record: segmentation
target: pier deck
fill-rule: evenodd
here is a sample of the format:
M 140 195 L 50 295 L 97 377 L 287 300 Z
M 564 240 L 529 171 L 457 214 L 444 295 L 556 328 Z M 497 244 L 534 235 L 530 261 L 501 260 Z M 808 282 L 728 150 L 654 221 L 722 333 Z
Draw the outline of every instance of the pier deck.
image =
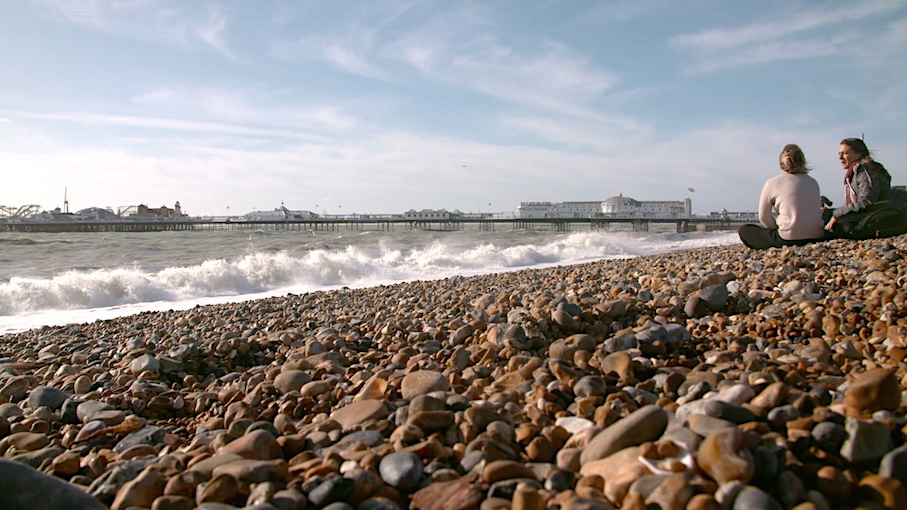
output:
M 620 225 L 623 230 L 629 225 L 634 231 L 648 231 L 651 224 L 675 224 L 677 233 L 701 231 L 736 229 L 742 223 L 706 218 L 666 219 L 660 218 L 593 218 L 471 219 L 396 219 L 344 218 L 266 221 L 260 221 L 187 218 L 183 219 L 144 221 L 123 220 L 117 221 L 75 221 L 41 222 L 34 221 L 0 222 L 0 232 L 42 232 L 51 233 L 74 232 L 148 232 L 202 230 L 270 230 L 315 231 L 354 230 L 364 231 L 423 230 L 454 231 L 469 228 L 490 231 L 505 228 L 513 230 L 543 230 L 567 232 L 578 229 L 589 230 L 608 230 Z

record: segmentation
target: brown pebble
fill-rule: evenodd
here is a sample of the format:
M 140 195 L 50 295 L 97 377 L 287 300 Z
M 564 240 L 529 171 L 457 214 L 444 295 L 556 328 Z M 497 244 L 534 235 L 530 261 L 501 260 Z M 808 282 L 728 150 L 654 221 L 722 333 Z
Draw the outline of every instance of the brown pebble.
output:
M 868 499 L 884 505 L 886 509 L 898 510 L 901 509 L 907 509 L 907 491 L 900 480 L 895 479 L 873 474 L 869 474 L 859 481 L 860 492 Z
M 896 410 L 901 403 L 901 389 L 897 379 L 889 370 L 882 368 L 876 368 L 859 374 L 845 393 L 844 405 L 853 410 L 855 414 L 870 413 L 880 410 Z
M 196 506 L 195 500 L 184 496 L 177 496 L 166 495 L 156 498 L 151 506 L 151 510 L 193 510 Z
M 518 484 L 513 496 L 511 510 L 545 510 L 545 499 L 538 490 L 525 483 Z
M 146 468 L 133 480 L 123 485 L 118 491 L 110 510 L 124 510 L 130 507 L 141 507 L 150 508 L 155 499 L 162 495 L 168 481 L 159 472 L 152 468 Z
M 211 479 L 211 481 L 198 486 L 196 493 L 196 503 L 200 505 L 207 502 L 218 503 L 230 503 L 234 501 L 239 493 L 239 484 L 237 480 L 228 474 L 223 474 Z

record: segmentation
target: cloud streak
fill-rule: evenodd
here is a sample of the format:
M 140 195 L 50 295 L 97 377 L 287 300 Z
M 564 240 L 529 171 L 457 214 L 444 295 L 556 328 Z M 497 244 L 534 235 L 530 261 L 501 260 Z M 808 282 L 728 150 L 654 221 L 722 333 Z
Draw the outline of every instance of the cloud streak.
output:
M 194 6 L 186 9 L 184 3 L 177 3 L 175 7 L 148 0 L 86 0 L 78 2 L 63 0 L 37 0 L 37 4 L 50 16 L 62 22 L 66 22 L 87 31 L 112 35 L 119 38 L 147 41 L 188 48 L 201 44 L 212 49 L 228 60 L 237 61 L 237 57 L 229 47 L 225 39 L 228 17 L 216 6 Z
M 696 60 L 689 70 L 694 72 L 709 73 L 728 68 L 761 64 L 776 61 L 823 57 L 838 54 L 854 46 L 868 36 L 854 31 L 848 27 L 857 21 L 890 13 L 900 9 L 895 3 L 886 1 L 875 1 L 848 4 L 842 7 L 816 9 L 782 15 L 780 19 L 769 22 L 758 21 L 741 27 L 713 29 L 675 36 L 668 41 L 673 47 L 691 53 Z M 819 32 L 835 30 L 838 34 L 829 38 L 826 33 Z

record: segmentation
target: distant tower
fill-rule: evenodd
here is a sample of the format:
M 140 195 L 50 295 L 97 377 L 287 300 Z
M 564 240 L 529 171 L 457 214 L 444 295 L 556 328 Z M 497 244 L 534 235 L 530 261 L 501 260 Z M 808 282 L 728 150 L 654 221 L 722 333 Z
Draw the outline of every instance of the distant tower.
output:
M 179 201 L 176 201 L 174 209 L 174 213 L 176 216 L 180 216 L 182 214 L 181 207 Z
M 68 189 L 66 186 L 64 189 L 64 208 L 63 212 L 65 213 L 69 213 L 68 198 Z

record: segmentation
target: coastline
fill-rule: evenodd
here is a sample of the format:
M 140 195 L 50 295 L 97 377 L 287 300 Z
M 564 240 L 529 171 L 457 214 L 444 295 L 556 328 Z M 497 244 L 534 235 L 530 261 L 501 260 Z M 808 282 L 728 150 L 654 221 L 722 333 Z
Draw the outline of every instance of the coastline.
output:
M 758 252 L 731 245 L 512 272 L 310 293 L 167 312 L 152 312 L 92 323 L 40 329 L 0 336 L 0 406 L 0 437 L 5 455 L 57 476 L 39 482 L 67 480 L 111 507 L 150 506 L 159 498 L 188 498 L 195 504 L 218 501 L 240 507 L 253 501 L 273 504 L 277 493 L 289 501 L 307 499 L 315 508 L 343 502 L 351 508 L 495 508 L 541 501 L 567 508 L 603 508 L 638 503 L 725 501 L 735 481 L 734 498 L 761 498 L 864 502 L 867 485 L 899 502 L 905 486 L 886 466 L 904 462 L 907 339 L 907 235 L 890 239 L 830 242 Z M 164 491 L 185 472 L 198 473 L 181 493 Z M 114 484 L 111 472 L 128 465 L 139 478 Z M 786 463 L 769 468 L 764 456 L 780 454 Z M 837 445 L 816 429 L 843 433 Z M 74 414 L 83 400 L 98 408 Z M 821 482 L 830 475 L 839 487 Z M 633 483 L 649 476 L 647 487 Z

